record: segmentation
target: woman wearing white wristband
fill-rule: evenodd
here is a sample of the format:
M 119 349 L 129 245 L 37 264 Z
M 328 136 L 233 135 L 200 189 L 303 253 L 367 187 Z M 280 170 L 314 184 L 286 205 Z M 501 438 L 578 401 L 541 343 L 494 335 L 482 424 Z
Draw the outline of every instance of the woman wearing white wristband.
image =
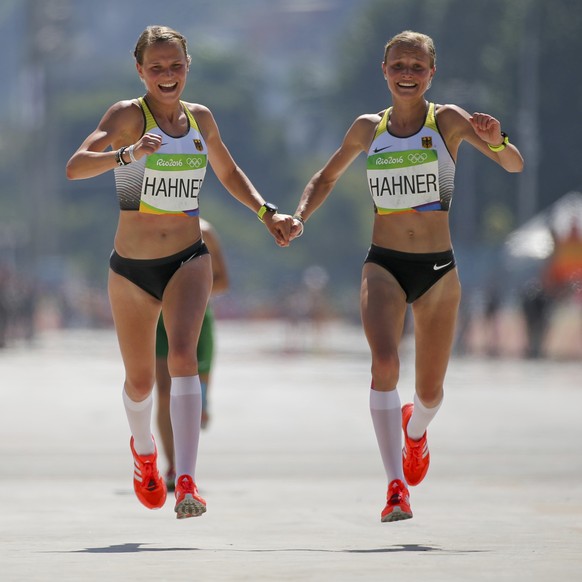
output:
M 180 98 L 186 84 L 190 61 L 186 40 L 179 32 L 163 26 L 150 26 L 139 37 L 134 51 L 137 73 L 145 84 L 146 96 L 116 103 L 109 108 L 94 131 L 88 136 L 67 164 L 67 178 L 72 179 L 89 178 L 114 169 L 116 186 L 121 211 L 110 262 L 109 296 L 126 374 L 123 397 L 131 433 L 130 447 L 134 458 L 134 489 L 140 502 L 150 509 L 160 508 L 166 500 L 166 487 L 157 467 L 157 449 L 151 433 L 152 391 L 154 385 L 156 324 L 162 310 L 169 342 L 168 367 L 172 377 L 170 411 L 173 430 L 177 478 L 175 510 L 178 518 L 196 517 L 206 511 L 206 501 L 199 495 L 195 482 L 195 472 L 201 416 L 201 390 L 197 360 L 197 343 L 212 285 L 211 260 L 201 235 L 199 220 L 199 195 L 208 162 L 228 192 L 259 216 L 280 246 L 287 246 L 292 217 L 277 214 L 277 208 L 264 200 L 232 158 L 221 137 L 212 113 L 203 105 L 183 102 Z

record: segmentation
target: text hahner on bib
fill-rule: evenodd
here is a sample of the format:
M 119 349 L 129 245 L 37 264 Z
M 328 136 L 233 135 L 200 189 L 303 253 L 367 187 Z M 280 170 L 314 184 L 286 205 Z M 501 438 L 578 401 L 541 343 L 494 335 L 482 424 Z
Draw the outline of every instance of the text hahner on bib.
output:
M 147 157 L 146 165 L 142 184 L 139 211 L 154 214 L 185 214 L 196 217 L 199 213 L 199 193 L 206 171 L 207 155 L 189 153 L 187 154 L 154 154 Z

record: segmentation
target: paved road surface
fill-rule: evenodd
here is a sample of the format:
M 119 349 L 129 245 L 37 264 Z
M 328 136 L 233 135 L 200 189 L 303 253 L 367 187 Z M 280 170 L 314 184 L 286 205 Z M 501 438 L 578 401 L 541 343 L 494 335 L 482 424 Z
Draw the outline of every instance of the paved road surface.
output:
M 18 346 L 0 352 L 0 578 L 1 582 L 66 581 L 319 581 L 487 581 L 569 582 L 582 580 L 582 364 L 574 363 L 458 359 L 450 363 L 445 404 L 428 432 L 433 464 L 425 481 L 411 491 L 414 519 L 405 522 L 380 524 L 386 485 L 368 411 L 369 359 L 360 329 L 335 326 L 302 344 L 279 324 L 235 324 L 219 322 L 217 363 L 212 395 L 212 422 L 202 437 L 197 479 L 209 509 L 201 518 L 176 521 L 171 501 L 160 511 L 147 511 L 133 498 L 128 430 L 121 402 L 122 369 L 114 336 L 110 331 L 78 331 L 42 336 L 35 347 Z M 412 398 L 412 351 L 404 351 L 400 392 L 403 402 Z

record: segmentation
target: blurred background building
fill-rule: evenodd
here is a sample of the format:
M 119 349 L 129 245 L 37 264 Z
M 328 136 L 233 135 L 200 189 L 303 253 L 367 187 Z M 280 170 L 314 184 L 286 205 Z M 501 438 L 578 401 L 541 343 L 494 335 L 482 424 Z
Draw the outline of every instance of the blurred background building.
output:
M 268 199 L 291 213 L 307 180 L 328 158 L 357 114 L 385 109 L 389 97 L 380 69 L 385 41 L 403 29 L 415 29 L 433 36 L 437 46 L 437 74 L 428 98 L 496 115 L 526 158 L 525 173 L 511 176 L 464 145 L 457 166 L 457 188 L 451 214 L 453 236 L 464 292 L 457 352 L 484 355 L 579 357 L 582 350 L 581 282 L 571 257 L 569 280 L 557 292 L 555 264 L 567 241 L 569 257 L 580 256 L 580 231 L 563 233 L 554 229 L 555 204 L 568 193 L 582 191 L 582 144 L 575 120 L 582 105 L 582 76 L 573 67 L 574 55 L 582 53 L 582 4 L 577 0 L 411 0 L 405 3 L 394 0 L 175 0 L 165 3 L 143 0 L 138 5 L 107 0 L 3 0 L 0 6 L 0 71 L 5 81 L 0 96 L 0 342 L 34 337 L 35 330 L 55 326 L 111 326 L 106 290 L 107 266 L 118 214 L 111 173 L 86 181 L 66 182 L 64 168 L 68 158 L 113 102 L 142 94 L 131 53 L 138 35 L 149 24 L 168 24 L 186 34 L 193 59 L 186 99 L 209 105 L 236 160 Z M 202 214 L 217 226 L 232 272 L 232 290 L 215 303 L 219 318 L 259 317 L 292 320 L 298 292 L 312 293 L 304 283 L 307 268 L 325 269 L 325 318 L 342 318 L 358 324 L 358 294 L 361 265 L 369 243 L 373 214 L 366 187 L 363 156 L 342 179 L 323 209 L 310 220 L 304 237 L 287 250 L 277 248 L 264 228 L 209 175 L 201 199 Z M 521 239 L 526 252 L 516 250 L 516 237 L 543 222 L 545 256 L 525 257 L 538 249 L 539 237 Z M 580 207 L 572 204 L 563 213 L 576 222 Z

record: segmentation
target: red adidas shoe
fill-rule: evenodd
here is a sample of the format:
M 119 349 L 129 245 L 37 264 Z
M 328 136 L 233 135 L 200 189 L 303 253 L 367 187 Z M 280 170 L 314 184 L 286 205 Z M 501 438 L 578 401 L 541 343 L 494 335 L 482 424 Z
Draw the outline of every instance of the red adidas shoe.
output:
M 160 475 L 157 466 L 157 448 L 154 440 L 154 453 L 149 455 L 138 455 L 135 450 L 133 437 L 131 437 L 130 444 L 131 451 L 134 459 L 134 473 L 133 480 L 134 490 L 139 501 L 146 507 L 150 509 L 156 509 L 160 508 L 164 505 L 167 494 L 166 486 L 163 479 Z
M 409 500 L 409 491 L 401 480 L 397 479 L 390 482 L 387 493 L 387 504 L 381 514 L 381 522 L 391 522 L 409 519 L 413 517 Z
M 430 455 L 427 440 L 427 432 L 425 432 L 421 439 L 417 441 L 410 438 L 407 433 L 407 427 L 413 411 L 413 403 L 407 403 L 402 408 L 402 426 L 404 433 L 405 440 L 402 453 L 403 463 L 403 472 L 408 485 L 415 486 L 419 484 L 425 477 L 429 468 L 430 460 Z
M 193 480 L 189 475 L 181 475 L 176 481 L 175 495 L 176 499 L 175 511 L 177 515 L 177 519 L 180 519 L 199 516 L 206 512 L 206 502 L 198 493 L 196 485 Z

